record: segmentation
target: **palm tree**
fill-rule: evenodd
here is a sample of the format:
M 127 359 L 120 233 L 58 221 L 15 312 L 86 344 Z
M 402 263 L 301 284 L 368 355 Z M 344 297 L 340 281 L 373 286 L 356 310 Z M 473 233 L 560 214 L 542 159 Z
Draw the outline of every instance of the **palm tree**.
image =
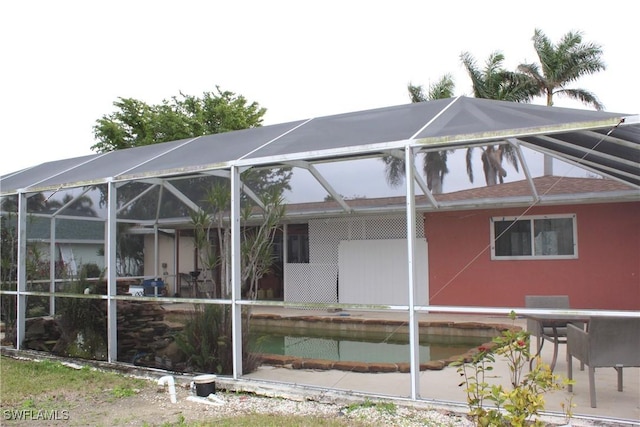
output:
M 87 216 L 96 217 L 97 213 L 93 208 L 93 201 L 90 197 L 83 195 L 74 200 L 73 196 L 69 194 L 66 194 L 61 201 L 57 200 L 49 200 L 46 207 L 51 210 L 56 210 L 66 205 L 73 200 L 73 202 L 65 209 L 63 213 L 68 215 Z
M 431 151 L 425 152 L 424 165 L 424 173 L 427 179 L 427 185 L 434 195 L 442 193 L 444 176 L 449 172 L 447 166 L 447 155 L 451 150 L 444 150 L 436 152 Z M 429 86 L 429 92 L 425 94 L 422 86 L 415 86 L 410 83 L 408 86 L 408 91 L 412 102 L 415 103 L 438 99 L 443 99 L 453 97 L 455 85 L 450 74 L 445 74 L 440 80 Z M 403 178 L 405 174 L 405 165 L 403 159 L 389 155 L 382 158 L 385 165 L 385 172 L 388 184 L 396 186 L 403 182 Z
M 582 77 L 606 69 L 605 63 L 601 60 L 602 51 L 600 46 L 592 43 L 582 43 L 582 32 L 569 32 L 565 34 L 557 45 L 553 44 L 541 30 L 536 28 L 532 39 L 542 68 L 535 64 L 520 64 L 518 70 L 532 78 L 538 89 L 538 95 L 546 96 L 548 106 L 552 106 L 554 94 L 563 95 L 593 107 L 597 110 L 602 110 L 604 107 L 594 94 L 584 89 L 573 89 L 564 87 Z M 544 166 L 544 175 L 552 175 L 552 160 L 550 156 L 545 155 Z
M 45 212 L 56 206 L 54 201 L 48 199 L 52 196 L 45 197 L 44 193 L 40 192 L 34 194 L 27 198 L 27 212 L 31 213 L 38 212 Z M 2 199 L 1 208 L 3 211 L 10 212 L 17 212 L 18 208 L 18 196 L 8 196 Z
M 474 96 L 480 98 L 518 102 L 528 102 L 538 93 L 538 89 L 530 77 L 522 73 L 508 71 L 503 68 L 504 55 L 500 52 L 496 51 L 490 54 L 483 70 L 479 69 L 473 56 L 468 52 L 464 52 L 459 56 L 471 79 Z M 504 157 L 518 172 L 518 163 L 516 154 L 510 145 L 490 145 L 483 148 L 482 161 L 486 184 L 490 186 L 502 182 L 507 173 L 502 166 L 502 161 Z M 472 165 L 472 159 L 473 147 L 467 149 L 466 159 L 467 171 L 470 181 L 474 180 Z
M 535 64 L 519 64 L 518 70 L 532 78 L 535 82 L 538 89 L 538 95 L 546 96 L 548 106 L 553 106 L 553 98 L 555 94 L 562 95 L 581 102 L 598 110 L 602 110 L 604 107 L 594 94 L 584 89 L 573 89 L 564 87 L 569 83 L 571 83 L 583 76 L 607 69 L 601 58 L 603 52 L 600 46 L 592 43 L 582 43 L 582 32 L 568 32 L 563 36 L 558 44 L 554 45 L 540 29 L 536 29 L 532 40 L 541 65 Z

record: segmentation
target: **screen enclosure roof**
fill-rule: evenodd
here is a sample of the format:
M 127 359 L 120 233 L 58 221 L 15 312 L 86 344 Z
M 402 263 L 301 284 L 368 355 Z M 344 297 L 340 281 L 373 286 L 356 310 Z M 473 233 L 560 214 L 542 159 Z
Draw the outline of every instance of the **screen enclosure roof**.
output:
M 419 150 L 438 150 L 477 145 L 490 142 L 507 141 L 575 163 L 601 174 L 640 187 L 640 120 L 638 115 L 544 106 L 464 97 L 457 97 L 353 112 L 204 136 L 105 153 L 48 162 L 0 177 L 0 195 L 8 195 L 71 188 L 104 183 L 200 174 L 232 167 L 276 166 L 296 161 L 323 161 L 373 156 L 409 146 Z

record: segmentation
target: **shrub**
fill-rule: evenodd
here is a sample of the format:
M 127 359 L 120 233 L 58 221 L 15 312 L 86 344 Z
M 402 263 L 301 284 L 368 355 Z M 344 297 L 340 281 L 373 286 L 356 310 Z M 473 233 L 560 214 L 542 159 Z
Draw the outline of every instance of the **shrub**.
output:
M 227 375 L 233 373 L 233 360 L 231 307 L 227 305 L 197 304 L 193 313 L 186 323 L 184 328 L 176 337 L 176 343 L 186 357 L 187 363 L 192 370 L 202 372 L 214 373 Z M 253 371 L 257 366 L 257 360 L 248 353 L 248 326 L 249 308 L 243 308 L 242 316 L 243 322 L 243 353 L 242 357 L 244 374 Z
M 550 367 L 539 359 L 534 362 L 531 370 L 525 374 L 524 370 L 530 359 L 530 334 L 520 329 L 510 329 L 493 339 L 493 346 L 480 346 L 469 364 L 461 360 L 451 365 L 458 366 L 458 372 L 465 380 L 458 385 L 465 386 L 471 419 L 479 426 L 520 426 L 529 425 L 540 426 L 545 424 L 535 418 L 545 409 L 544 394 L 550 391 L 560 389 L 569 382 L 552 373 Z M 511 388 L 506 388 L 499 384 L 489 384 L 489 374 L 492 370 L 497 356 L 505 358 L 509 366 Z M 515 320 L 515 313 L 511 311 L 511 318 Z
M 106 304 L 104 300 L 72 297 L 62 297 L 56 299 L 56 316 L 61 332 L 61 336 L 52 352 L 66 356 L 86 358 L 100 360 L 105 360 L 107 355 L 107 348 L 106 339 L 107 335 Z M 84 294 L 84 290 L 91 285 L 82 274 L 79 279 L 72 281 L 67 292 L 74 294 Z

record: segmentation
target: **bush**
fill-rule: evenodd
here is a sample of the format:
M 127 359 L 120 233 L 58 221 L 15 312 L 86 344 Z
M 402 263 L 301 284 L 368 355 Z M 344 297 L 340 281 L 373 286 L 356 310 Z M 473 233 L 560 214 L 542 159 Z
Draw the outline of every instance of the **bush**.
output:
M 198 304 L 182 330 L 176 337 L 176 343 L 181 351 L 185 354 L 188 366 L 194 371 L 229 375 L 233 373 L 232 323 L 231 307 L 227 305 Z M 242 316 L 243 322 L 243 369 L 245 374 L 257 368 L 257 361 L 247 352 L 248 340 L 248 326 L 249 308 L 243 308 Z
M 106 305 L 105 300 L 69 297 L 61 297 L 56 299 L 56 316 L 61 332 L 61 336 L 53 350 L 54 353 L 66 356 L 101 360 L 105 360 L 107 355 L 107 346 L 106 342 L 107 332 Z M 68 293 L 77 294 L 84 294 L 84 290 L 91 285 L 82 274 L 79 279 L 72 281 Z
M 522 426 L 526 425 L 543 426 L 542 422 L 535 419 L 545 408 L 544 393 L 562 388 L 568 381 L 561 381 L 559 376 L 553 374 L 548 364 L 542 363 L 540 359 L 534 361 L 532 369 L 527 373 L 523 372 L 531 357 L 530 350 L 530 334 L 522 330 L 510 329 L 493 339 L 493 346 L 480 346 L 469 364 L 461 360 L 451 365 L 458 366 L 458 373 L 465 378 L 459 385 L 465 387 L 471 417 L 477 426 Z M 496 356 L 505 358 L 509 367 L 511 388 L 506 388 L 501 385 L 489 384 L 487 380 L 495 362 Z M 511 318 L 515 320 L 515 313 L 511 312 Z
M 93 263 L 90 263 L 83 265 L 81 271 L 81 275 L 82 277 L 91 278 L 99 278 L 102 276 L 102 272 L 100 268 L 97 264 Z

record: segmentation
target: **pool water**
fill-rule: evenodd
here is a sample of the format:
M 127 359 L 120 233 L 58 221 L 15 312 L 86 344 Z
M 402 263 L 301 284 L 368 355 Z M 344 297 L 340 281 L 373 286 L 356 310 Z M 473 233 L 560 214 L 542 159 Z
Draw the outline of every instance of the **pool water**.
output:
M 408 336 L 401 334 L 389 336 L 378 333 L 361 333 L 329 337 L 330 332 L 324 331 L 325 336 L 321 336 L 317 333 L 311 334 L 307 330 L 303 336 L 288 332 L 260 331 L 252 330 L 249 339 L 249 351 L 259 353 L 282 355 L 303 358 L 361 362 L 368 363 L 398 363 L 409 362 L 409 352 Z M 425 363 L 432 360 L 440 360 L 461 354 L 490 340 L 485 337 L 437 335 L 421 335 L 420 340 L 420 363 Z

